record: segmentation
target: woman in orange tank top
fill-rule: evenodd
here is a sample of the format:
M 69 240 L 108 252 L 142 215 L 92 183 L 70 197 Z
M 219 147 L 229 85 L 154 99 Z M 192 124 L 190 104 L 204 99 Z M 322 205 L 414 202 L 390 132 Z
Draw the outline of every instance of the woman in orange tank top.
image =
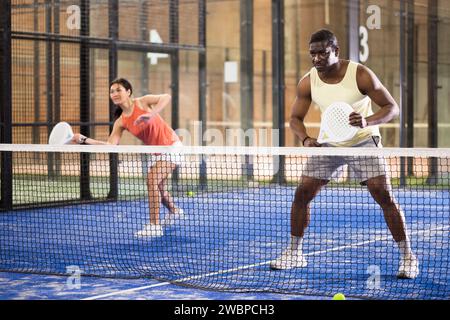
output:
M 115 114 L 115 120 L 112 132 L 106 142 L 97 140 L 78 134 L 73 135 L 72 143 L 94 145 L 113 144 L 118 145 L 125 129 L 138 138 L 146 145 L 182 145 L 174 130 L 163 120 L 159 113 L 171 103 L 171 96 L 167 94 L 155 95 L 147 95 L 132 99 L 132 86 L 126 79 L 120 78 L 110 82 L 110 98 L 117 107 Z M 147 182 L 150 217 L 150 222 L 141 230 L 135 233 L 138 237 L 158 237 L 163 235 L 163 225 L 171 224 L 176 220 L 184 217 L 183 210 L 175 206 L 174 202 L 166 187 L 169 176 L 181 161 L 180 157 L 169 155 L 152 156 L 152 163 L 147 175 Z M 161 202 L 169 211 L 168 216 L 161 222 L 159 216 Z

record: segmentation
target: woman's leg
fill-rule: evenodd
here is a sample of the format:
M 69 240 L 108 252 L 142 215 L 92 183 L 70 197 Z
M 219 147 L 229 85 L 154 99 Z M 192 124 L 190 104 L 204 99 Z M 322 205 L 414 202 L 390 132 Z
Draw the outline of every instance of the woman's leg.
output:
M 160 186 L 162 182 L 166 181 L 175 168 L 175 164 L 165 161 L 157 161 L 151 168 L 148 173 L 147 178 L 148 198 L 149 202 L 150 224 L 159 224 L 160 205 L 164 200 L 167 204 L 168 199 L 170 201 L 165 194 L 161 194 Z
M 161 203 L 168 209 L 171 214 L 176 213 L 178 209 L 175 204 L 171 195 L 167 189 L 167 183 L 168 179 L 165 179 L 160 182 L 158 187 L 159 187 L 161 198 Z

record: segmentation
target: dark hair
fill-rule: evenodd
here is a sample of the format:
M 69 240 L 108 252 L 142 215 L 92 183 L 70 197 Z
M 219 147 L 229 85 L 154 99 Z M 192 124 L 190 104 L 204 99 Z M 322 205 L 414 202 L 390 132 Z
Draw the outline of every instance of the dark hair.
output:
M 126 90 L 130 90 L 130 95 L 132 95 L 133 91 L 131 83 L 126 79 L 124 78 L 117 78 L 110 83 L 110 89 L 112 85 L 117 84 L 123 86 Z M 120 107 L 116 107 L 116 109 L 114 113 L 114 119 L 118 119 L 121 115 L 122 114 L 122 110 Z
M 339 48 L 339 45 L 336 37 L 334 33 L 329 30 L 325 29 L 322 29 L 312 34 L 311 37 L 309 44 L 316 42 L 322 42 L 326 41 L 327 42 L 327 46 L 331 46 L 335 48 Z

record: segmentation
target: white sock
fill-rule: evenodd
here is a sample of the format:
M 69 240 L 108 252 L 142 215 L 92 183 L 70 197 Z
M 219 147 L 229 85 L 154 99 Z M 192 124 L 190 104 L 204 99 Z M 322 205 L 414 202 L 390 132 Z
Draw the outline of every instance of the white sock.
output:
M 303 238 L 291 235 L 290 249 L 298 251 L 300 253 L 302 253 L 303 247 Z
M 399 249 L 402 256 L 407 256 L 412 255 L 412 253 L 410 241 L 408 237 L 405 240 L 398 242 Z

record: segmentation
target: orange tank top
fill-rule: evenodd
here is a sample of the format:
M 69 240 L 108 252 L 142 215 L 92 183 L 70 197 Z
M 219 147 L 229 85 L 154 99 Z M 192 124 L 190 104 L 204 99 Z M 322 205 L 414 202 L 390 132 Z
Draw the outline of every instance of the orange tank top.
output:
M 141 115 L 149 112 L 147 112 L 138 107 L 137 103 L 135 101 L 132 113 L 129 117 L 122 114 L 122 123 L 125 129 L 126 129 L 132 134 L 139 139 L 146 145 L 160 145 L 164 146 L 173 144 L 177 141 L 179 141 L 179 139 L 175 132 L 162 118 L 159 114 L 154 115 L 151 119 L 144 123 L 137 125 L 134 124 L 135 120 Z

